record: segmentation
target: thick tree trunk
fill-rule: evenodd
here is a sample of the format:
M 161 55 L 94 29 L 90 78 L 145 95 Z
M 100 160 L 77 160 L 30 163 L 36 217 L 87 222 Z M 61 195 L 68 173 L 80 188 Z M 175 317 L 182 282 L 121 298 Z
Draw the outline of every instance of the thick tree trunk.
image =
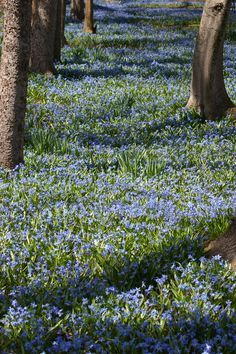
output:
M 58 0 L 33 0 L 32 15 L 32 44 L 30 66 L 30 71 L 38 73 L 51 74 L 55 73 L 54 60 L 54 54 L 55 34 L 56 28 L 57 10 Z
M 71 15 L 74 20 L 83 20 L 84 18 L 84 0 L 71 0 Z
M 223 50 L 225 31 L 231 3 L 231 0 L 206 0 L 204 7 L 194 53 L 193 61 L 191 93 L 187 106 L 195 109 L 202 115 L 208 119 L 215 120 L 225 115 L 234 106 L 227 94 L 224 83 L 223 70 Z
M 96 28 L 94 27 L 93 20 L 93 0 L 86 0 L 85 3 L 85 13 L 84 28 L 84 32 L 93 34 L 96 33 Z
M 0 135 L 0 166 L 6 168 L 12 169 L 17 165 L 23 162 L 24 119 L 26 107 L 27 80 L 30 50 L 30 32 L 31 10 L 31 0 L 5 0 L 4 9 L 4 32 L 3 47 L 1 59 L 0 76 Z

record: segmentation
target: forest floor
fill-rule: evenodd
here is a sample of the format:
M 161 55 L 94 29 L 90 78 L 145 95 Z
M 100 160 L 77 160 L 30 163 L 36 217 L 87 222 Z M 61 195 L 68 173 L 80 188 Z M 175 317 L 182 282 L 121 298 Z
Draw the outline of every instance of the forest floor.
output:
M 236 126 L 227 116 L 221 122 L 208 122 L 185 108 L 189 93 L 193 48 L 201 13 L 201 7 L 179 8 L 168 2 L 136 0 L 110 4 L 97 0 L 95 4 L 95 19 L 98 35 L 89 35 L 82 33 L 82 24 L 70 21 L 68 10 L 66 34 L 69 45 L 63 49 L 62 62 L 57 64 L 58 75 L 48 78 L 38 75 L 30 75 L 29 81 L 26 126 L 25 164 L 13 171 L 0 170 L 0 324 L 0 352 L 9 354 L 28 353 L 174 353 L 225 353 L 236 353 L 236 275 L 220 257 L 209 259 L 204 258 L 204 242 L 221 234 L 228 227 L 235 204 L 235 160 Z M 224 74 L 227 89 L 232 100 L 236 103 L 235 22 L 233 15 L 225 44 Z

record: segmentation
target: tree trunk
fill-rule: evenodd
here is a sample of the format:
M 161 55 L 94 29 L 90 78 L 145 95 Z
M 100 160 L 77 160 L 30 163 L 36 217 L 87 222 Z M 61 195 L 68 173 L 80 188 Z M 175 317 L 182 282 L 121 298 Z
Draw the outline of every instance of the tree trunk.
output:
M 57 10 L 58 0 L 33 0 L 32 15 L 32 44 L 30 66 L 30 70 L 33 72 L 47 74 L 51 75 L 55 73 L 54 60 L 54 56 L 55 34 L 56 28 Z
M 62 0 L 62 14 L 61 12 L 62 18 L 62 47 L 67 44 L 68 44 L 65 36 L 65 25 L 66 9 L 66 0 Z
M 24 122 L 26 106 L 27 82 L 28 69 L 30 52 L 30 32 L 31 10 L 31 0 L 5 0 L 4 7 L 4 32 L 3 47 L 1 59 L 0 76 L 0 132 L 1 136 L 0 141 L 0 166 L 6 168 L 12 169 L 17 165 L 24 162 L 23 161 Z
M 85 5 L 85 13 L 84 28 L 84 32 L 93 34 L 96 33 L 96 28 L 94 27 L 93 20 L 93 0 L 86 0 Z
M 54 40 L 54 58 L 56 61 L 60 61 L 61 59 L 61 55 L 62 39 L 62 35 L 64 36 L 63 28 L 62 15 L 62 0 L 58 0 L 57 10 L 56 19 L 55 42 Z
M 224 83 L 223 70 L 223 50 L 225 31 L 231 3 L 231 0 L 206 0 L 204 7 L 194 53 L 192 75 L 191 94 L 187 106 L 195 109 L 202 115 L 208 119 L 215 120 L 223 116 L 229 111 L 233 112 L 232 108 L 234 106 L 227 94 Z
M 74 20 L 83 20 L 84 18 L 84 0 L 71 0 L 71 15 Z

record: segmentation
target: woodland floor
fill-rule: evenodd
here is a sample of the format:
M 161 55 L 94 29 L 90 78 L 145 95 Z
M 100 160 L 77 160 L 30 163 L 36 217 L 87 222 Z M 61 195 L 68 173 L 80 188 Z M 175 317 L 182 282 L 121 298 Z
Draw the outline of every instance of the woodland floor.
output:
M 219 256 L 209 260 L 204 257 L 204 242 L 221 234 L 228 227 L 235 203 L 235 166 L 236 126 L 227 116 L 220 122 L 208 122 L 185 108 L 189 93 L 193 48 L 201 13 L 200 2 L 191 2 L 191 6 L 185 7 L 179 2 L 134 0 L 110 4 L 95 0 L 95 17 L 98 35 L 87 35 L 82 33 L 82 24 L 71 21 L 68 10 L 66 34 L 69 45 L 63 49 L 62 62 L 57 64 L 58 75 L 48 78 L 31 74 L 29 82 L 26 125 L 25 164 L 14 171 L 0 170 L 0 353 L 14 354 L 23 353 L 129 353 L 198 354 L 217 353 L 232 354 L 236 352 L 236 275 Z M 227 90 L 232 100 L 236 103 L 236 65 L 235 61 L 236 39 L 235 15 L 231 14 L 225 45 L 224 73 Z

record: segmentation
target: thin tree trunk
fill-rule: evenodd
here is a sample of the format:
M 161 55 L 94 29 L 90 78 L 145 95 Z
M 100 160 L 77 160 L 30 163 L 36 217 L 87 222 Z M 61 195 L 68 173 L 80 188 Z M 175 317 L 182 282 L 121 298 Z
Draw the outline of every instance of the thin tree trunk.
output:
M 23 163 L 24 122 L 26 106 L 27 82 L 28 69 L 30 52 L 30 32 L 31 10 L 31 0 L 5 0 L 4 9 L 4 32 L 3 47 L 1 59 L 0 76 L 0 135 L 0 167 L 13 169 L 16 165 Z
M 84 0 L 71 0 L 71 15 L 74 20 L 83 20 L 84 18 Z
M 62 47 L 67 44 L 68 44 L 65 36 L 65 25 L 66 9 L 66 0 L 62 0 L 62 14 L 61 12 L 62 20 Z
M 204 7 L 194 53 L 192 75 L 191 94 L 187 106 L 195 109 L 202 115 L 208 119 L 215 120 L 221 117 L 231 110 L 233 112 L 232 108 L 234 106 L 227 94 L 224 83 L 223 70 L 223 49 L 225 33 L 231 2 L 231 0 L 206 0 Z
M 61 54 L 62 40 L 62 36 L 64 36 L 63 30 L 62 13 L 62 0 L 58 0 L 57 10 L 56 19 L 55 42 L 54 40 L 54 58 L 56 61 L 60 61 L 61 59 Z
M 32 44 L 30 65 L 30 69 L 32 72 L 48 74 L 50 75 L 55 73 L 54 60 L 54 54 L 55 34 L 56 28 L 57 10 L 58 0 L 33 0 L 32 17 Z
M 96 33 L 96 28 L 94 27 L 93 20 L 93 0 L 86 0 L 85 3 L 85 13 L 84 28 L 84 32 L 93 34 Z
M 55 33 L 54 52 L 54 59 L 58 61 L 62 60 L 61 59 L 61 48 L 67 43 L 64 32 L 65 32 L 65 25 L 66 5 L 66 0 L 58 0 L 57 12 L 56 29 Z

